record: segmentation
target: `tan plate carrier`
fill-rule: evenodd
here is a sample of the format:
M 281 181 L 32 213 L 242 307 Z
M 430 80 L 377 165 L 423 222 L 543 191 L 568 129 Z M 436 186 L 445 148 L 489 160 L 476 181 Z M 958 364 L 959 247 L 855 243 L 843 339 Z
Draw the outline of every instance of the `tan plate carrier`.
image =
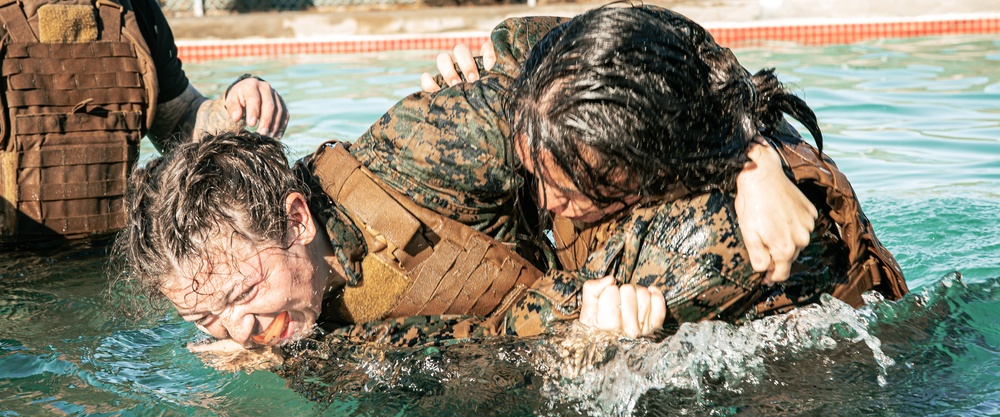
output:
M 347 151 L 343 145 L 335 143 L 322 146 L 313 159 L 313 171 L 325 193 L 342 206 L 364 236 L 369 251 L 362 264 L 362 278 L 358 285 L 346 287 L 340 314 L 346 321 L 360 323 L 378 319 L 425 315 L 454 314 L 483 316 L 501 312 L 543 274 L 536 267 L 503 244 L 472 228 L 419 205 L 411 199 L 387 186 Z
M 37 1 L 1 0 L 0 19 L 4 26 L 2 65 L 3 88 L 0 133 L 0 245 L 45 242 L 61 236 L 73 239 L 113 233 L 124 226 L 124 196 L 127 176 L 137 159 L 139 142 L 152 119 L 157 94 L 155 69 L 149 52 L 127 0 L 120 4 L 107 0 Z

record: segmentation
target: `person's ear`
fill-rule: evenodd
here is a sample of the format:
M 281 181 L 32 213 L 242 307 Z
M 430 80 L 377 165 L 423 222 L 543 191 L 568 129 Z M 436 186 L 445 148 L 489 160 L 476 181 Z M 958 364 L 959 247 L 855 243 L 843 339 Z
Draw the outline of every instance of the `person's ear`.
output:
M 313 217 L 308 205 L 308 201 L 303 194 L 296 192 L 292 192 L 286 197 L 285 204 L 285 208 L 288 215 L 288 235 L 289 243 L 296 244 L 296 243 L 305 245 L 311 243 L 315 237 L 317 232 Z

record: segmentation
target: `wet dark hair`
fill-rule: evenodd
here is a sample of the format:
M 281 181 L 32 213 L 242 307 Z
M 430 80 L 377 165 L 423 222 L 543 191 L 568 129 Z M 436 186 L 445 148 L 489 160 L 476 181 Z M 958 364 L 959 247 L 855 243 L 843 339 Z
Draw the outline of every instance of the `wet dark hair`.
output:
M 226 256 L 215 237 L 223 237 L 231 242 L 240 240 L 256 246 L 267 245 L 287 246 L 288 216 L 285 206 L 285 198 L 294 191 L 309 196 L 307 186 L 293 173 L 282 144 L 275 139 L 249 132 L 228 132 L 213 136 L 206 136 L 200 141 L 181 144 L 169 153 L 151 160 L 143 167 L 136 168 L 130 176 L 126 197 L 127 226 L 118 234 L 113 251 L 118 279 L 135 298 L 155 299 L 165 277 L 189 268 L 210 270 L 215 257 Z
M 814 115 L 805 102 L 786 91 L 769 68 L 751 76 L 727 48 L 720 47 L 703 27 L 679 14 L 660 8 L 607 6 L 581 14 L 547 34 L 533 50 L 515 83 L 511 108 L 513 141 L 525 136 L 528 152 L 537 168 L 541 152 L 548 152 L 583 194 L 599 205 L 609 205 L 635 195 L 654 198 L 666 194 L 679 183 L 692 190 L 730 189 L 746 158 L 747 146 L 758 131 L 768 133 L 784 123 L 782 113 L 788 113 L 803 123 L 821 145 L 821 134 Z

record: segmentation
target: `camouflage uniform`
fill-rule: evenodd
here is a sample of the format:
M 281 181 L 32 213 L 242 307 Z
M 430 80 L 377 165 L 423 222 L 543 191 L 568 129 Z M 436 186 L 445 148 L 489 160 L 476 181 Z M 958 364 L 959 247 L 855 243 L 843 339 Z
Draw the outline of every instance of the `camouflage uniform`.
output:
M 398 102 L 349 148 L 350 153 L 390 187 L 408 196 L 419 204 L 480 231 L 509 246 L 544 271 L 557 265 L 550 247 L 537 237 L 537 208 L 529 195 L 522 195 L 526 176 L 509 141 L 509 130 L 504 113 L 506 95 L 530 49 L 551 28 L 564 19 L 549 17 L 533 17 L 504 22 L 494 30 L 492 38 L 498 54 L 496 66 L 476 83 L 465 83 L 433 93 L 418 92 Z M 457 339 L 494 333 L 502 317 L 429 316 L 393 319 L 339 327 L 335 320 L 321 316 L 320 325 L 330 332 L 327 342 L 334 343 L 338 340 L 371 341 L 401 345 Z M 363 279 L 361 265 L 367 251 L 361 232 L 350 220 L 343 208 L 329 198 L 311 178 L 309 161 L 308 157 L 297 165 L 298 172 L 312 187 L 311 208 L 325 227 L 337 256 L 345 268 L 349 286 Z
M 867 282 L 860 282 L 856 275 L 848 274 L 853 264 L 847 247 L 840 236 L 840 228 L 831 215 L 831 207 L 821 197 L 804 189 L 819 212 L 809 245 L 802 250 L 792 265 L 789 280 L 773 286 L 762 286 L 763 273 L 754 272 L 740 231 L 734 206 L 735 194 L 718 191 L 682 197 L 673 201 L 636 206 L 616 218 L 580 231 L 580 235 L 591 235 L 583 241 L 594 248 L 577 272 L 551 271 L 538 281 L 527 297 L 509 312 L 505 333 L 526 336 L 542 333 L 555 322 L 577 318 L 581 292 L 584 280 L 615 276 L 616 282 L 658 287 L 663 292 L 668 310 L 664 328 L 676 328 L 680 323 L 714 319 L 720 319 L 735 323 L 781 312 L 816 302 L 822 294 L 829 293 L 855 306 L 862 304 L 861 293 L 877 288 L 892 300 L 901 295 Z M 781 136 L 799 147 L 814 149 L 796 136 Z M 894 260 L 886 253 L 891 262 L 889 267 L 902 279 Z M 859 212 L 861 221 L 867 225 L 867 219 Z
M 810 245 L 799 254 L 788 282 L 768 287 L 760 285 L 763 275 L 752 270 L 735 215 L 733 193 L 718 191 L 640 204 L 588 229 L 578 230 L 583 249 L 562 258 L 561 270 L 551 269 L 507 315 L 485 318 L 462 316 L 407 317 L 330 329 L 324 343 L 365 342 L 397 345 L 446 344 L 457 340 L 502 334 L 526 336 L 544 332 L 556 321 L 574 319 L 579 311 L 579 295 L 583 281 L 613 275 L 618 282 L 660 287 L 668 305 L 667 329 L 682 322 L 716 319 L 738 322 L 815 302 L 825 292 L 859 305 L 860 293 L 876 287 L 877 282 L 857 283 L 847 273 L 865 261 L 867 254 L 851 252 L 840 237 L 843 221 L 830 209 L 840 203 L 825 201 L 822 186 L 810 192 L 803 180 L 794 175 L 820 212 Z M 505 21 L 493 31 L 492 40 L 498 55 L 496 67 L 479 82 L 462 84 L 433 93 L 417 93 L 401 101 L 381 119 L 350 149 L 352 153 L 385 181 L 422 204 L 519 248 L 536 250 L 522 216 L 536 208 L 515 207 L 533 199 L 516 197 L 526 178 L 509 146 L 509 129 L 502 107 L 505 93 L 533 44 L 562 20 L 555 18 L 522 18 Z M 318 206 L 336 248 L 357 248 L 358 238 L 344 232 L 343 222 L 330 222 L 338 216 L 335 205 Z M 770 140 L 781 152 L 812 149 L 789 127 Z M 882 291 L 894 299 L 906 291 L 895 261 L 878 243 L 874 245 L 886 258 L 887 276 L 899 276 L 896 292 Z M 861 228 L 871 233 L 866 217 L 857 209 Z M 836 197 L 856 200 L 852 193 Z M 831 160 L 825 169 L 835 171 Z

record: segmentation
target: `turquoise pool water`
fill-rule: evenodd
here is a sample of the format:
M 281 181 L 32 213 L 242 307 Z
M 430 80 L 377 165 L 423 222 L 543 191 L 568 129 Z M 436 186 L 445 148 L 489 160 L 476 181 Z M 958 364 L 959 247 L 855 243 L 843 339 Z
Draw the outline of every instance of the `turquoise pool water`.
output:
M 78 251 L 36 255 L 0 254 L 0 416 L 41 415 L 315 415 L 595 415 L 919 415 L 1000 415 L 1000 73 L 1000 42 L 989 36 L 872 41 L 848 46 L 810 47 L 782 44 L 736 51 L 748 68 L 771 66 L 816 109 L 826 137 L 825 148 L 851 179 L 881 240 L 897 257 L 915 294 L 898 303 L 884 303 L 853 310 L 835 301 L 738 328 L 719 323 L 692 324 L 661 343 L 595 341 L 600 348 L 574 351 L 562 343 L 578 336 L 538 341 L 507 341 L 442 349 L 346 350 L 330 358 L 342 375 L 330 389 L 344 394 L 311 402 L 270 372 L 226 373 L 209 368 L 187 351 L 184 344 L 201 336 L 173 313 L 136 323 L 115 318 L 107 304 L 104 260 L 99 252 Z M 418 73 L 431 70 L 432 52 L 404 52 L 342 56 L 300 56 L 276 60 L 229 60 L 186 66 L 201 91 L 215 95 L 242 72 L 260 73 L 282 91 L 294 117 L 285 139 L 299 157 L 327 139 L 353 140 L 393 102 L 416 89 Z M 570 353 L 601 358 L 600 366 L 577 372 L 561 358 Z M 146 143 L 143 155 L 154 153 Z

